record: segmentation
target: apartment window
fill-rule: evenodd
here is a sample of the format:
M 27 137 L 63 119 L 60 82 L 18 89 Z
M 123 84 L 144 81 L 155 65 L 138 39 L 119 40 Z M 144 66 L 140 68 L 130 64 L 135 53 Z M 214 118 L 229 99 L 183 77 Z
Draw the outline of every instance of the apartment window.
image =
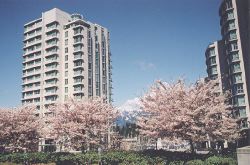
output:
M 78 62 L 74 62 L 74 67 L 82 66 L 82 61 L 76 61 Z
M 240 94 L 242 94 L 244 92 L 243 88 L 243 84 L 236 84 L 233 86 L 232 93 L 233 95 Z
M 239 111 L 239 117 L 246 117 L 246 109 L 244 108 L 240 108 Z
M 82 49 L 82 46 L 80 45 L 78 45 L 74 47 L 74 51 L 78 51 Z
M 78 70 L 74 70 L 74 75 L 77 75 L 82 74 L 82 69 L 76 69 Z
M 74 99 L 78 100 L 82 99 L 82 95 L 74 95 Z
M 65 32 L 65 37 L 68 37 L 68 31 Z
M 36 90 L 38 91 L 34 91 L 34 94 L 40 94 L 40 90 Z
M 209 58 L 210 57 L 215 55 L 215 49 L 213 48 L 211 49 L 210 49 L 208 53 L 209 54 Z
M 231 0 L 227 0 L 226 3 L 226 9 L 231 9 L 232 7 L 232 1 Z
M 243 93 L 244 92 L 243 89 L 243 84 L 238 84 L 237 87 L 237 93 Z
M 57 27 L 59 25 L 57 24 L 59 23 L 56 22 L 46 25 L 47 27 L 47 29 L 52 29 Z
M 227 18 L 229 20 L 234 18 L 234 14 L 233 11 L 230 11 L 229 13 L 228 11 Z
M 57 36 L 57 32 L 51 32 L 47 34 L 47 37 L 53 37 Z
M 68 55 L 65 56 L 65 61 L 68 61 Z
M 80 36 L 74 38 L 74 43 L 81 42 L 82 41 L 82 37 Z
M 236 31 L 234 30 L 235 31 L 230 31 L 229 36 L 229 40 L 232 40 L 237 39 Z
M 69 84 L 68 83 L 68 79 L 65 79 L 65 85 Z
M 65 69 L 68 69 L 68 63 L 65 63 Z
M 53 45 L 57 44 L 57 40 L 55 39 L 51 40 L 50 40 L 46 42 L 48 46 L 49 45 Z
M 241 128 L 248 128 L 248 121 L 246 120 L 242 120 L 241 123 L 240 127 L 241 125 Z
M 78 28 L 74 30 L 74 35 L 79 34 L 81 33 L 82 29 L 83 28 Z
M 232 82 L 233 84 L 238 83 L 242 83 L 242 79 L 241 74 L 234 74 L 232 77 Z
M 209 75 L 216 74 L 217 74 L 217 66 L 214 66 L 212 67 L 208 70 L 209 74 Z
M 216 63 L 216 57 L 213 57 L 209 59 L 209 65 L 217 64 Z
M 68 71 L 65 71 L 65 77 L 68 77 Z
M 237 43 L 232 43 L 232 50 L 238 50 L 238 46 Z
M 65 48 L 65 53 L 68 53 L 68 48 Z
M 65 101 L 68 100 L 68 95 L 65 95 Z
M 227 50 L 228 48 L 228 52 L 234 51 L 238 50 L 238 47 L 237 42 L 235 42 L 230 44 L 229 43 Z
M 239 56 L 238 52 L 235 52 L 231 54 L 230 57 L 230 62 L 236 61 L 239 60 Z
M 68 93 L 68 87 L 65 87 L 65 93 Z
M 83 87 L 82 89 L 82 86 L 75 86 L 74 89 L 74 91 L 82 91 Z
M 231 73 L 233 73 L 241 71 L 240 67 L 240 63 L 235 63 L 233 64 L 232 64 L 230 68 L 231 68 Z
M 230 21 L 228 27 L 229 29 L 228 30 L 236 29 L 235 28 L 235 22 L 234 21 Z
M 68 39 L 65 40 L 65 44 L 67 47 L 68 43 Z
M 236 97 L 237 101 L 236 100 L 237 105 L 242 106 L 246 105 L 245 104 L 245 100 L 244 96 L 238 96 Z
M 45 90 L 47 91 L 45 92 L 50 93 L 56 93 L 57 89 L 55 88 L 49 88 Z
M 74 83 L 81 83 L 82 82 L 82 78 L 79 77 L 74 79 Z
M 75 54 L 74 55 L 74 59 L 77 59 L 82 58 L 82 54 L 83 53 L 79 52 Z
M 51 48 L 47 50 L 46 49 L 46 53 L 53 53 L 57 51 L 57 48 Z

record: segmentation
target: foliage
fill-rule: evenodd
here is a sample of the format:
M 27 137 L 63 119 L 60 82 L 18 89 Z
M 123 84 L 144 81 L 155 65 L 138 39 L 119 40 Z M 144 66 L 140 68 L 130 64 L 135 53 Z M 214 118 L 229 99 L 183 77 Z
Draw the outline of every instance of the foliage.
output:
M 201 160 L 191 160 L 187 162 L 186 165 L 205 165 L 203 161 Z
M 1 146 L 3 151 L 7 150 L 10 151 L 26 151 L 31 152 L 37 151 L 38 147 L 38 142 L 41 132 L 39 132 L 40 128 L 42 127 L 42 123 L 41 120 L 38 120 L 34 113 L 36 111 L 35 107 L 27 107 L 23 106 L 18 108 L 12 109 L 0 109 L 0 148 Z
M 211 156 L 213 157 L 210 157 L 205 161 L 206 165 L 237 165 L 237 161 L 235 159 L 231 158 L 220 157 L 216 156 Z
M 112 106 L 108 104 L 103 102 L 101 98 L 85 101 L 79 101 L 71 100 L 65 103 L 52 106 L 50 109 L 53 114 L 48 118 L 49 126 L 45 128 L 47 133 L 45 138 L 49 138 L 54 139 L 63 151 L 76 150 L 81 150 L 84 145 L 86 149 L 88 144 L 96 144 L 100 145 L 103 144 L 105 135 L 108 133 L 108 129 L 110 129 L 110 125 L 114 122 L 117 114 Z
M 117 125 L 116 128 L 116 132 L 117 132 L 122 136 L 127 138 L 130 137 L 136 137 L 139 133 L 137 129 L 137 127 L 135 123 L 126 122 L 124 125 L 120 126 Z
M 168 164 L 170 165 L 184 165 L 184 161 L 173 161 Z
M 238 136 L 236 120 L 231 117 L 231 107 L 227 103 L 227 95 L 218 92 L 219 89 L 216 81 L 199 81 L 193 85 L 189 86 L 185 85 L 184 80 L 180 80 L 175 83 L 171 84 L 159 81 L 157 81 L 141 99 L 142 111 L 137 123 L 140 128 L 141 134 L 155 139 L 159 138 L 173 140 L 189 140 L 192 142 L 208 141 L 206 140 L 214 141 L 225 140 L 232 141 L 238 138 Z
M 101 161 L 103 165 L 125 165 L 129 164 L 134 165 L 163 165 L 167 164 L 174 165 L 202 165 L 206 163 L 206 165 L 236 165 L 236 159 L 230 158 L 229 157 L 215 156 L 209 157 L 209 155 L 193 155 L 188 153 L 176 152 L 159 152 L 157 151 L 153 154 L 149 154 L 153 152 L 137 152 L 115 151 L 110 151 L 99 154 L 95 152 L 80 153 L 76 154 L 70 153 L 41 153 L 43 152 L 35 153 L 20 153 L 4 154 L 0 155 L 0 162 L 9 162 L 21 164 L 25 164 L 31 163 L 29 164 L 48 163 L 54 163 L 62 165 L 65 164 L 87 164 L 85 163 L 97 164 Z

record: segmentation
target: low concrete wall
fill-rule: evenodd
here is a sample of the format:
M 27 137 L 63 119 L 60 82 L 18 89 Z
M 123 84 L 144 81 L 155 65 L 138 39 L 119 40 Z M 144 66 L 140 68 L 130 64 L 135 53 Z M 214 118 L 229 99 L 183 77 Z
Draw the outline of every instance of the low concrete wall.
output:
M 245 146 L 247 147 L 238 148 L 237 151 L 237 155 L 238 165 L 250 165 L 250 146 Z

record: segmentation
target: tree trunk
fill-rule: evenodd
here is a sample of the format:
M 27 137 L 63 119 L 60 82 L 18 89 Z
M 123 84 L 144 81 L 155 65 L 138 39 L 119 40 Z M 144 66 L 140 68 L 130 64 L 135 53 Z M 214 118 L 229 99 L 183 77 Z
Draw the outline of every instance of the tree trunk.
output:
M 156 140 L 156 151 L 158 148 L 158 144 L 157 146 L 158 139 L 156 138 L 155 142 Z
M 189 140 L 191 153 L 194 154 L 195 153 L 194 148 L 193 140 L 191 139 Z

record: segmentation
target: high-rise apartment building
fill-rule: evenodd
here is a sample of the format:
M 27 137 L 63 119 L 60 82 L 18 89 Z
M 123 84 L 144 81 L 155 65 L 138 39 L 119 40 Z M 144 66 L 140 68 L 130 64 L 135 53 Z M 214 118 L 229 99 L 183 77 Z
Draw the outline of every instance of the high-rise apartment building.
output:
M 109 33 L 105 27 L 86 21 L 80 14 L 69 14 L 56 8 L 42 13 L 42 17 L 32 21 L 24 25 L 23 69 L 22 84 L 22 104 L 33 104 L 37 106 L 38 111 L 42 114 L 47 110 L 48 106 L 54 103 L 61 103 L 70 98 L 77 99 L 87 99 L 99 96 L 104 98 L 107 102 L 111 102 L 111 91 L 112 85 L 111 74 L 111 59 Z
M 242 132 L 249 132 L 250 110 L 249 104 L 250 80 L 250 13 L 250 0 L 222 0 L 222 2 L 219 11 L 222 40 L 209 45 L 206 51 L 206 60 L 208 77 L 211 79 L 219 78 L 220 83 L 222 91 L 229 90 L 232 95 L 230 101 L 233 106 L 233 112 L 234 116 L 238 119 L 237 121 L 239 128 Z M 250 137 L 248 137 L 248 144 L 250 141 Z M 246 141 L 242 143 L 247 143 Z

